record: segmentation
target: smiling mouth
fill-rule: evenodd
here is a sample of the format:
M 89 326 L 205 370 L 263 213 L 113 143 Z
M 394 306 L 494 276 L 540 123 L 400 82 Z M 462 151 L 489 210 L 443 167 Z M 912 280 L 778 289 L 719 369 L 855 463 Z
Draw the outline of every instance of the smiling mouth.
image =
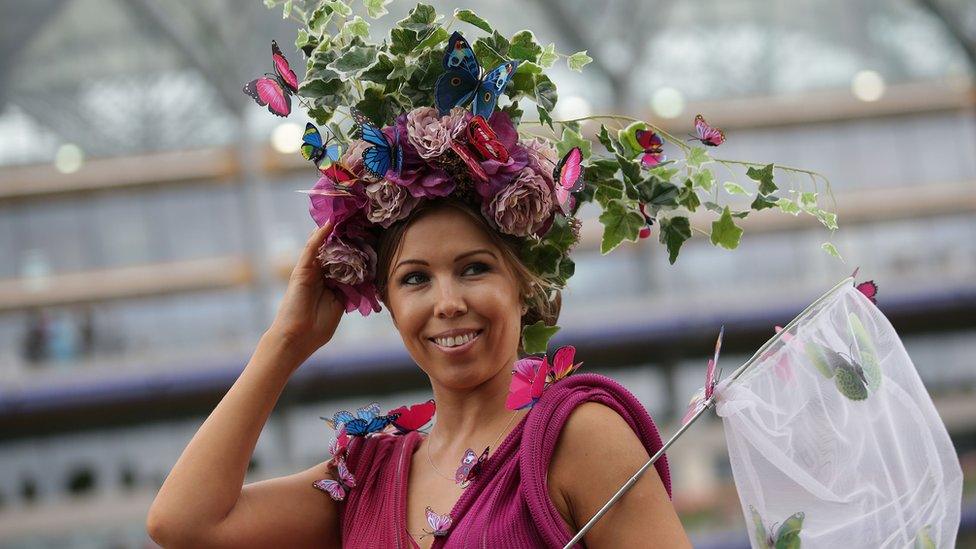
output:
M 474 342 L 479 339 L 484 330 L 483 329 L 473 332 L 473 335 L 465 336 L 466 339 L 448 338 L 428 338 L 428 340 L 435 344 L 440 349 L 444 351 L 453 351 L 463 349 L 468 347 Z M 443 345 L 436 340 L 439 339 L 450 343 L 447 345 Z M 458 344 L 449 344 L 456 342 Z

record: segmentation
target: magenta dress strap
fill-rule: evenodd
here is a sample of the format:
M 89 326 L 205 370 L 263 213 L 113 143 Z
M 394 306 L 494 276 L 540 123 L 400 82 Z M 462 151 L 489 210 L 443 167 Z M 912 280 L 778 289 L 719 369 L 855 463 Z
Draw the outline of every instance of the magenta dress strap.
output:
M 559 434 L 568 417 L 577 406 L 588 401 L 599 402 L 617 411 L 627 422 L 643 443 L 650 456 L 664 446 L 656 426 L 644 407 L 636 397 L 613 379 L 597 374 L 586 373 L 571 375 L 548 388 L 530 414 L 523 433 L 520 454 L 520 471 L 522 479 L 522 491 L 534 523 L 547 546 L 564 546 L 576 533 L 569 530 L 550 498 L 547 485 L 547 472 Z M 670 475 L 666 458 L 663 454 L 654 465 L 670 497 L 671 493 Z

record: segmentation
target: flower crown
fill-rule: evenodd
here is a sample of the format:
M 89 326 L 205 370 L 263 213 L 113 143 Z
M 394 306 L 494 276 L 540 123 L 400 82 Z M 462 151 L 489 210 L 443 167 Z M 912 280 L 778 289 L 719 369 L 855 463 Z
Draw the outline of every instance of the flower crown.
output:
M 330 220 L 335 229 L 317 253 L 327 282 L 349 311 L 365 315 L 381 310 L 375 282 L 378 238 L 383 231 L 409 215 L 422 201 L 447 198 L 471 204 L 494 229 L 519 240 L 519 255 L 526 266 L 553 287 L 562 289 L 575 270 L 569 254 L 579 239 L 580 222 L 575 216 L 582 203 L 593 202 L 600 206 L 599 222 L 604 226 L 600 252 L 605 255 L 624 242 L 649 238 L 655 225 L 672 264 L 694 229 L 710 238 L 713 245 L 736 249 L 743 231 L 734 223 L 754 210 L 777 208 L 786 213 L 812 215 L 831 231 L 837 230 L 836 215 L 819 206 L 818 182 L 830 183 L 817 172 L 784 166 L 711 158 L 706 148 L 722 145 L 726 135 L 699 115 L 694 120 L 695 135 L 686 141 L 642 120 L 614 114 L 555 121 L 550 114 L 557 101 L 557 88 L 545 72 L 562 56 L 569 69 L 579 71 L 592 60 L 585 51 L 567 55 L 557 53 L 554 44 L 540 45 L 531 31 L 521 31 L 507 38 L 471 10 L 459 10 L 445 23 L 432 6 L 419 4 L 393 26 L 383 43 L 369 42 L 369 24 L 347 0 L 264 0 L 269 7 L 282 4 L 284 15 L 301 23 L 295 46 L 307 55 L 305 78 L 300 82 L 276 43 L 272 44 L 273 71 L 246 84 L 243 91 L 278 117 L 291 114 L 291 97 L 296 95 L 321 128 L 308 122 L 301 147 L 303 156 L 314 163 L 322 175 L 309 193 L 311 215 L 319 226 Z M 544 352 L 549 338 L 559 329 L 539 322 L 523 329 L 523 348 L 529 353 Z M 746 168 L 751 189 L 732 181 L 717 185 L 711 164 Z M 773 181 L 776 169 L 810 178 L 810 190 L 793 183 L 785 194 Z M 717 215 L 709 232 L 692 226 L 688 216 L 701 207 Z M 608 155 L 593 155 L 593 144 L 583 136 L 583 122 L 602 121 L 595 136 Z M 390 0 L 362 0 L 362 10 L 369 19 L 382 17 Z M 485 34 L 471 43 L 451 28 L 460 21 Z M 523 122 L 524 102 L 533 102 L 539 119 Z M 663 148 L 667 142 L 684 156 L 669 162 Z M 835 247 L 826 241 L 824 251 L 840 257 Z

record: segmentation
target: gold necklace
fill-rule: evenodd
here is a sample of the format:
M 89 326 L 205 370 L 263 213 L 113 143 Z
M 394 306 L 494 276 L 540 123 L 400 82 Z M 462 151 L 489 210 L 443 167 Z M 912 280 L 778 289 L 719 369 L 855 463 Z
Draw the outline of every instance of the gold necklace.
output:
M 443 478 L 457 482 L 456 479 L 443 474 L 439 470 L 434 464 L 431 458 L 430 451 L 432 437 L 428 435 L 426 454 L 429 464 L 436 473 Z M 518 415 L 518 410 L 516 410 L 506 425 L 499 433 L 493 442 L 485 449 L 487 450 L 496 443 L 501 436 Z M 465 456 L 470 451 L 474 451 L 470 448 L 465 452 Z

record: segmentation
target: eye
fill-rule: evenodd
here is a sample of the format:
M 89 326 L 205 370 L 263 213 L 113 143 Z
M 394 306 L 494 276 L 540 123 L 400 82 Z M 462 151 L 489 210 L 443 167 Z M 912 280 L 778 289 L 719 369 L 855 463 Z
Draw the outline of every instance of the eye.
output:
M 417 271 L 409 273 L 400 279 L 401 285 L 416 285 L 422 283 L 427 276 L 422 273 Z M 419 277 L 420 281 L 416 282 L 412 282 L 412 280 L 415 280 L 415 277 Z
M 490 266 L 482 262 L 474 262 L 467 266 L 464 272 L 467 272 L 473 268 L 477 270 L 476 274 L 480 274 L 491 270 Z

